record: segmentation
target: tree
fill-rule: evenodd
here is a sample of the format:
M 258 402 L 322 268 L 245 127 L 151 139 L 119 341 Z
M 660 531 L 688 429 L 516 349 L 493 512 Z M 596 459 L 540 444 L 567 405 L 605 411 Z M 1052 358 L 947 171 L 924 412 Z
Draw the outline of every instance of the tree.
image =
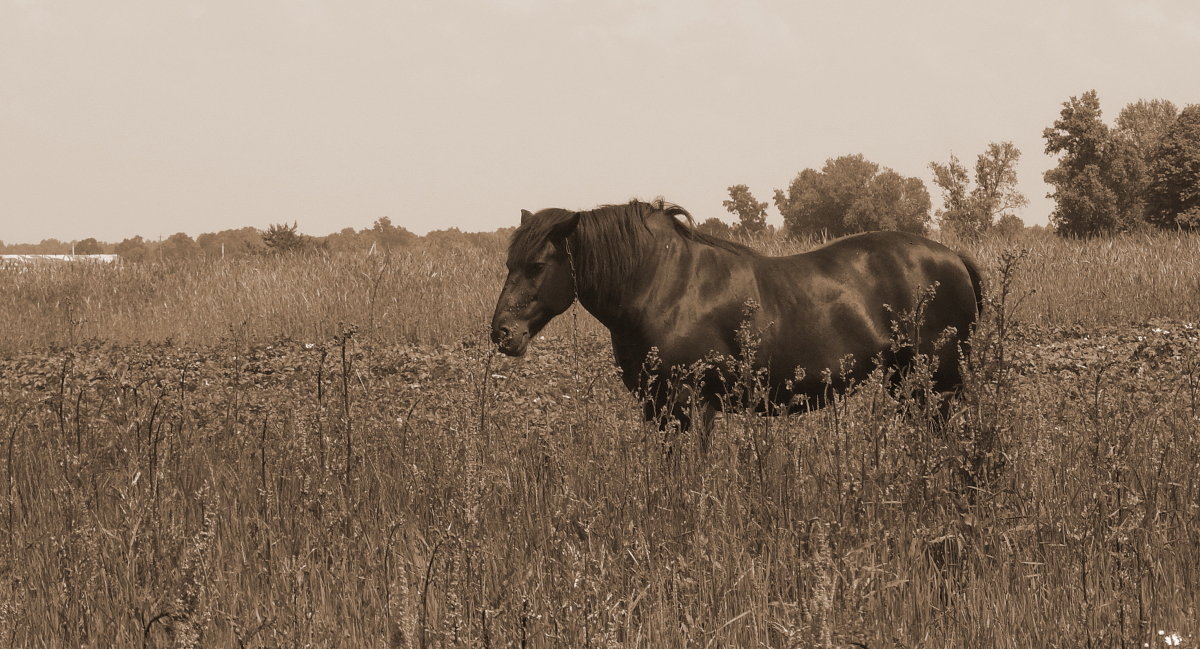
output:
M 841 215 L 849 206 L 836 204 L 829 188 L 825 174 L 809 168 L 800 172 L 790 184 L 786 192 L 777 189 L 774 193 L 774 202 L 784 221 L 784 228 L 788 235 L 793 237 L 841 231 Z
M 1023 220 L 1014 214 L 1004 214 L 998 219 L 993 228 L 994 231 L 1004 238 L 1012 238 L 1024 231 L 1025 227 Z
M 263 240 L 262 232 L 253 227 L 248 226 L 243 228 L 222 230 L 216 233 L 206 233 L 199 235 L 196 239 L 196 243 L 207 257 L 218 258 L 224 256 L 235 257 L 263 253 L 266 249 Z
M 368 233 L 374 243 L 378 246 L 386 249 L 399 248 L 410 244 L 416 240 L 416 235 L 401 226 L 394 226 L 389 217 L 385 216 L 376 220 L 369 231 L 363 233 Z
M 276 253 L 286 253 L 297 252 L 312 247 L 312 241 L 305 235 L 298 233 L 298 224 L 294 222 L 290 226 L 286 224 L 272 224 L 262 236 L 263 243 L 269 251 Z
M 850 208 L 844 218 L 849 232 L 858 232 L 874 230 L 896 230 L 917 233 L 925 233 L 930 219 L 931 200 L 923 181 L 914 177 L 904 177 L 890 169 L 884 169 L 870 180 L 863 195 L 851 203 Z
M 730 225 L 718 218 L 711 217 L 696 226 L 696 229 L 705 234 L 725 239 L 730 239 L 733 235 L 733 229 Z
M 53 238 L 45 239 L 30 247 L 33 248 L 26 253 L 39 254 L 68 254 L 71 250 L 69 244 Z
M 768 203 L 757 201 L 751 193 L 747 185 L 739 184 L 727 188 L 731 199 L 723 201 L 723 206 L 731 213 L 738 217 L 740 223 L 733 228 L 740 234 L 754 236 L 766 230 L 766 214 Z
M 1147 198 L 1147 213 L 1149 220 L 1161 227 L 1191 229 L 1200 229 L 1200 103 L 1186 107 L 1163 136 L 1151 173 L 1152 179 Z
M 148 248 L 141 235 L 127 238 L 116 244 L 114 252 L 124 260 L 134 262 L 141 262 L 146 259 L 148 252 Z
M 1117 117 L 1112 134 L 1113 171 L 1119 207 L 1132 223 L 1147 221 L 1146 205 L 1152 182 L 1152 170 L 1165 135 L 1178 118 L 1178 110 L 1172 102 L 1165 100 L 1140 100 L 1126 106 Z
M 1020 150 L 1010 142 L 989 143 L 987 150 L 979 156 L 976 166 L 976 182 L 979 202 L 990 224 L 1014 210 L 1026 206 L 1029 202 L 1017 188 L 1017 180 L 1016 165 L 1021 155 Z
M 899 229 L 912 232 L 924 232 L 929 222 L 929 196 L 923 182 L 916 178 L 907 178 L 867 160 L 860 153 L 827 160 L 821 171 L 805 168 L 789 185 L 787 192 L 775 190 L 775 203 L 784 219 L 786 232 L 792 236 L 819 235 L 840 236 L 854 232 L 878 229 Z
M 1055 188 L 1048 196 L 1057 202 L 1049 220 L 1060 234 L 1087 236 L 1127 230 L 1134 225 L 1127 210 L 1123 212 L 1117 191 L 1119 173 L 1114 163 L 1112 138 L 1107 126 L 1103 123 L 1097 93 L 1091 90 L 1064 103 L 1058 120 L 1043 132 L 1047 154 L 1061 154 L 1058 165 L 1044 174 L 1045 181 Z
M 101 244 L 93 236 L 79 241 L 74 246 L 74 253 L 80 255 L 84 255 L 101 254 L 103 250 Z
M 1119 113 L 1115 123 L 1115 132 L 1124 139 L 1128 140 L 1138 151 L 1145 153 L 1147 158 L 1156 150 L 1179 115 L 1179 110 L 1171 101 L 1162 99 L 1148 100 L 1143 99 L 1128 105 Z
M 422 239 L 425 244 L 431 246 L 439 246 L 444 248 L 455 247 L 489 248 L 494 244 L 495 240 L 490 233 L 476 232 L 464 232 L 455 226 L 449 228 L 429 231 Z
M 1027 205 L 1028 201 L 1017 189 L 1016 165 L 1021 153 L 1011 142 L 992 142 L 984 153 L 979 155 L 975 167 L 974 188 L 970 188 L 970 181 L 967 170 L 953 154 L 948 164 L 929 163 L 934 175 L 934 182 L 942 189 L 944 209 L 937 211 L 943 228 L 966 237 L 975 237 L 994 226 L 997 221 L 1005 216 L 1013 216 L 1010 211 Z
M 338 252 L 342 252 L 361 251 L 369 249 L 370 245 L 369 238 L 366 233 L 370 230 L 365 230 L 361 233 L 357 232 L 353 227 L 346 227 L 338 232 L 329 234 L 324 239 L 324 243 L 331 251 Z
M 968 170 L 952 153 L 947 164 L 933 162 L 929 165 L 934 175 L 934 183 L 941 189 L 943 208 L 937 212 L 943 230 L 952 230 L 960 233 L 967 232 L 979 232 L 983 227 L 983 220 L 976 207 L 970 189 L 970 180 Z
M 191 259 L 197 256 L 200 252 L 199 248 L 191 237 L 185 233 L 180 232 L 170 236 L 160 244 L 158 248 L 159 254 L 163 259 L 184 260 Z

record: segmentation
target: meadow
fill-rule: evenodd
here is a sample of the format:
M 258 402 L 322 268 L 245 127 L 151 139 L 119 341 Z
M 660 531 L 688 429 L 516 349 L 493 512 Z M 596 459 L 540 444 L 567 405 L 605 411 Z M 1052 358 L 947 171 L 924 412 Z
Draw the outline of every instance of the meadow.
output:
M 1150 233 L 1082 241 L 1029 232 L 1015 238 L 951 243 L 976 255 L 987 275 L 990 304 L 978 332 L 967 386 L 948 428 L 934 427 L 923 410 L 890 396 L 878 375 L 824 411 L 786 417 L 720 416 L 707 454 L 691 434 L 665 435 L 640 421 L 640 409 L 618 380 L 605 330 L 578 306 L 559 317 L 521 360 L 498 356 L 487 341 L 487 325 L 504 273 L 504 238 L 413 246 L 390 254 L 285 256 L 118 266 L 61 266 L 0 273 L 0 645 L 18 647 L 1014 647 L 1198 647 L 1200 636 L 1200 236 Z M 758 244 L 773 255 L 803 250 L 805 243 L 771 241 Z

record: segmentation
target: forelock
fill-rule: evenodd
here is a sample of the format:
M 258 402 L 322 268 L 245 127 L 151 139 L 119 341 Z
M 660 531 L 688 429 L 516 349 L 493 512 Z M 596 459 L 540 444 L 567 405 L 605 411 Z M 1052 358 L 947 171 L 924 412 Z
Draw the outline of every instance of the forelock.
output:
M 548 241 L 550 234 L 555 227 L 575 216 L 575 212 L 558 208 L 551 208 L 542 210 L 528 217 L 514 232 L 510 241 L 508 259 L 510 265 L 518 265 L 531 259 L 540 251 Z

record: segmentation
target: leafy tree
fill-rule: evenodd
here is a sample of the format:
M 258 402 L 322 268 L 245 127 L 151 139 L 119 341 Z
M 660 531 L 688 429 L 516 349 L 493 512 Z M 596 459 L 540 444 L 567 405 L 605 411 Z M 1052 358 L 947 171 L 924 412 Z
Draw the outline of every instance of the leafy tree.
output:
M 829 188 L 825 174 L 809 168 L 800 172 L 790 184 L 786 192 L 776 189 L 774 193 L 774 202 L 783 218 L 785 231 L 791 236 L 800 236 L 809 234 L 828 233 L 841 230 L 841 216 L 849 205 L 837 204 Z
M 943 229 L 952 230 L 959 232 L 976 232 L 982 229 L 984 225 L 971 193 L 969 172 L 956 156 L 951 154 L 949 163 L 943 164 L 932 161 L 929 165 L 934 175 L 934 182 L 942 191 L 943 208 L 937 212 Z
M 1148 218 L 1154 223 L 1162 227 L 1190 229 L 1200 229 L 1200 104 L 1187 106 L 1163 136 L 1152 170 L 1152 182 L 1148 191 L 1147 206 Z
M 423 238 L 423 242 L 427 245 L 433 246 L 456 247 L 461 248 L 468 247 L 480 249 L 493 247 L 497 241 L 490 233 L 482 232 L 462 232 L 457 226 L 444 229 L 429 231 Z
M 944 209 L 937 212 L 943 227 L 962 236 L 975 237 L 991 227 L 1002 217 L 1011 215 L 1010 211 L 1027 205 L 1028 201 L 1017 189 L 1016 163 L 1021 153 L 1011 142 L 989 143 L 987 150 L 978 156 L 975 168 L 973 189 L 966 169 L 953 154 L 948 164 L 931 163 L 935 184 L 942 189 Z
M 783 217 L 786 231 L 793 236 L 821 234 L 839 236 L 849 231 L 845 223 L 845 216 L 856 198 L 864 194 L 871 179 L 878 169 L 877 165 L 864 159 L 860 154 L 827 160 L 821 172 L 810 168 L 801 171 L 789 186 L 786 194 L 777 189 L 774 197 L 776 206 Z
M 897 230 L 924 234 L 928 225 L 931 202 L 928 192 L 920 179 L 911 177 L 907 178 L 890 169 L 885 169 L 870 180 L 864 194 L 852 203 L 844 221 L 851 233 L 874 230 Z
M 194 258 L 201 252 L 193 239 L 185 233 L 180 232 L 170 236 L 158 246 L 159 255 L 164 259 L 184 260 Z
M 327 235 L 324 239 L 324 243 L 331 251 L 338 252 L 346 252 L 367 250 L 370 246 L 370 242 L 369 237 L 365 234 L 370 230 L 365 230 L 361 233 L 357 232 L 353 227 L 346 227 L 338 232 Z
M 913 232 L 924 232 L 929 222 L 930 199 L 923 182 L 916 178 L 904 178 L 891 169 L 881 169 L 876 163 L 866 160 L 860 153 L 827 160 L 821 171 L 805 168 L 789 185 L 787 192 L 776 190 L 774 198 L 777 207 L 784 218 L 786 232 L 792 236 L 815 235 L 840 236 L 855 232 L 880 229 L 897 229 Z
M 74 250 L 75 254 L 83 255 L 100 254 L 103 252 L 101 244 L 93 236 L 79 241 L 74 246 Z
M 134 262 L 141 262 L 145 260 L 148 254 L 148 248 L 143 238 L 139 235 L 131 238 L 127 238 L 116 244 L 114 252 L 124 260 Z
M 738 217 L 739 223 L 735 228 L 739 233 L 752 236 L 761 233 L 766 230 L 766 214 L 768 203 L 757 201 L 751 193 L 747 185 L 740 184 L 728 187 L 730 199 L 723 201 L 723 206 L 731 213 Z
M 730 239 L 733 235 L 733 229 L 727 222 L 715 217 L 711 217 L 696 226 L 699 231 L 709 235 L 725 239 Z
M 223 255 L 234 257 L 263 253 L 266 249 L 263 239 L 262 232 L 255 228 L 247 226 L 242 228 L 222 230 L 216 233 L 205 233 L 198 236 L 196 242 L 206 256 L 218 258 Z
M 416 240 L 416 235 L 401 226 L 394 226 L 389 217 L 385 216 L 376 220 L 370 230 L 363 232 L 368 233 L 373 243 L 382 248 L 391 249 L 407 246 Z
M 269 251 L 277 253 L 288 253 L 301 251 L 312 247 L 311 238 L 297 232 L 298 224 L 294 222 L 290 226 L 286 224 L 272 224 L 262 236 L 263 243 Z
M 979 203 L 991 223 L 1014 210 L 1026 206 L 1029 202 L 1017 188 L 1017 180 L 1016 165 L 1021 155 L 1020 150 L 1010 142 L 989 143 L 987 150 L 979 156 L 976 166 L 976 180 Z
M 1014 214 L 1003 214 L 997 221 L 992 229 L 1004 238 L 1012 238 L 1024 231 L 1025 227 L 1023 220 Z
M 1152 170 L 1164 137 L 1178 117 L 1178 110 L 1172 102 L 1164 100 L 1141 100 L 1126 106 L 1117 117 L 1112 134 L 1113 173 L 1119 206 L 1129 222 L 1137 223 L 1147 221 L 1146 203 L 1152 182 Z
M 1115 162 L 1113 139 L 1102 119 L 1097 93 L 1093 90 L 1064 102 L 1060 117 L 1053 126 L 1043 131 L 1047 154 L 1061 154 L 1058 165 L 1044 174 L 1045 181 L 1055 188 L 1049 196 L 1055 199 L 1056 206 L 1049 219 L 1060 234 L 1087 236 L 1127 230 L 1135 224 L 1130 213 L 1122 208 L 1122 202 L 1118 193 L 1121 174 Z
M 30 249 L 23 251 L 26 254 L 66 254 L 70 253 L 70 245 L 54 238 L 44 239 L 38 243 L 28 247 Z
M 1169 100 L 1154 99 L 1156 100 L 1141 100 L 1125 106 L 1115 120 L 1116 134 L 1127 140 L 1148 159 L 1158 147 L 1179 115 L 1177 107 Z
M 469 235 L 463 232 L 457 227 L 451 226 L 451 227 L 443 229 L 429 231 L 424 237 L 427 243 L 459 244 L 464 244 L 469 242 Z

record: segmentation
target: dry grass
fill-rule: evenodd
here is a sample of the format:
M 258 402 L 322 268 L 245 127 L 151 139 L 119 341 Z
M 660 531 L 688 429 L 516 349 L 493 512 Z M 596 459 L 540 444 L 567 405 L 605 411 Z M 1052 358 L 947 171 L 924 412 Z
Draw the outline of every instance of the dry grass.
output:
M 246 257 L 223 260 L 118 265 L 64 264 L 35 267 L 24 272 L 0 271 L 0 308 L 11 325 L 0 345 L 1 352 L 69 345 L 91 339 L 120 344 L 171 341 L 190 344 L 213 344 L 231 336 L 246 341 L 261 341 L 283 336 L 313 340 L 335 336 L 341 323 L 354 323 L 374 339 L 395 342 L 442 343 L 462 340 L 490 316 L 495 297 L 489 295 L 504 275 L 502 241 L 490 246 L 463 244 L 405 249 L 394 253 L 358 256 L 323 255 Z
M 0 364 L 0 643 L 8 646 L 749 647 L 1063 647 L 1196 646 L 1200 543 L 1199 333 L 1173 320 L 1195 320 L 1200 238 L 1156 236 L 1102 242 L 1020 241 L 1030 251 L 979 337 L 971 384 L 950 430 L 940 432 L 890 398 L 877 379 L 831 408 L 802 417 L 721 417 L 707 456 L 690 435 L 668 439 L 644 425 L 616 376 L 604 333 L 585 313 L 566 313 L 522 361 L 493 356 L 482 332 L 502 275 L 502 250 L 428 249 L 390 259 L 292 259 L 169 268 L 66 269 L 0 277 L 8 355 Z M 1010 258 L 999 241 L 973 247 L 997 289 Z

